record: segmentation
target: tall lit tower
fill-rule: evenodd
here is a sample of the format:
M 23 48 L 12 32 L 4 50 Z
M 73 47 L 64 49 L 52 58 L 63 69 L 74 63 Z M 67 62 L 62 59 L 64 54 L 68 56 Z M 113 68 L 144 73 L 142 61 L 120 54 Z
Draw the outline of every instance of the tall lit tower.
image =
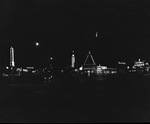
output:
M 98 32 L 96 32 L 96 37 L 98 37 Z
M 75 58 L 74 51 L 72 51 L 71 62 L 71 67 L 74 68 L 75 66 Z
M 14 49 L 11 45 L 10 52 L 10 66 L 13 67 L 15 66 L 14 55 Z

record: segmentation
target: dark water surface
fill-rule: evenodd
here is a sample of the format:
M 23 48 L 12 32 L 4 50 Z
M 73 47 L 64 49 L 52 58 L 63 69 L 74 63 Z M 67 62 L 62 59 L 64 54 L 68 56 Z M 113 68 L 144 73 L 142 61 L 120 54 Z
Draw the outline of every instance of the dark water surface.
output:
M 77 81 L 66 80 L 55 82 L 52 84 L 29 84 L 31 83 L 26 84 L 12 83 L 13 84 L 2 85 L 0 88 L 0 122 L 145 122 L 150 121 L 150 79 L 138 78 L 116 78 L 112 79 L 101 81 L 88 80 L 79 82 Z

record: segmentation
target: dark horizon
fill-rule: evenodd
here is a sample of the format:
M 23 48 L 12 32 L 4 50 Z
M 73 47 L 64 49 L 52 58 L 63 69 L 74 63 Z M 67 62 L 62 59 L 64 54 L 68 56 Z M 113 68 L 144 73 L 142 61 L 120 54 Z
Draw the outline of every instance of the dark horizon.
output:
M 103 0 L 99 1 L 87 0 L 66 0 L 62 1 L 58 0 L 33 0 L 29 1 L 23 0 L 19 1 L 15 0 L 4 0 L 0 2 L 0 27 L 1 36 L 0 40 L 1 58 L 1 64 L 6 62 L 9 66 L 9 49 L 12 44 L 15 49 L 15 54 L 16 62 L 20 65 L 28 65 L 33 62 L 38 58 L 40 58 L 39 64 L 43 64 L 50 56 L 54 57 L 58 64 L 61 63 L 65 65 L 69 65 L 70 61 L 71 51 L 74 50 L 76 54 L 77 61 L 81 64 L 83 63 L 89 50 L 91 50 L 97 64 L 102 64 L 113 66 L 117 61 L 121 61 L 134 62 L 137 58 L 145 59 L 150 62 L 149 42 L 150 40 L 149 30 L 150 32 L 150 11 L 149 4 L 150 6 L 150 1 L 146 0 L 144 1 L 140 0 L 134 1 L 130 0 L 121 0 L 123 1 L 115 0 Z M 35 47 L 35 42 L 40 42 L 39 48 Z M 98 32 L 98 37 L 96 37 L 96 32 Z M 43 63 L 41 60 L 44 58 Z

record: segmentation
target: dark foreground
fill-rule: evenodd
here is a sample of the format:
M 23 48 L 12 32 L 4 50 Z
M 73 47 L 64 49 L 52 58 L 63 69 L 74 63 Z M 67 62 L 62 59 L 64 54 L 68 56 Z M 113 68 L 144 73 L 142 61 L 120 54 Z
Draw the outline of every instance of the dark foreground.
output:
M 2 85 L 0 89 L 0 122 L 150 122 L 150 79 L 145 79 L 140 77 L 136 78 L 127 78 L 123 77 L 121 78 L 117 78 L 106 80 L 96 81 L 92 80 L 80 81 L 76 80 L 74 81 L 68 80 L 64 80 L 56 82 L 52 84 L 18 84 L 12 84 Z

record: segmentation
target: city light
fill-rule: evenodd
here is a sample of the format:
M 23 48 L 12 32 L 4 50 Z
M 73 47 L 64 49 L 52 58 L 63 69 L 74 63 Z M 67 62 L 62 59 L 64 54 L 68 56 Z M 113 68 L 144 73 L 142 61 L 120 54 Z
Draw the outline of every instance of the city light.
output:
M 125 65 L 127 63 L 125 62 L 118 62 L 118 64 L 122 64 Z
M 96 32 L 96 37 L 98 37 L 98 32 Z
M 12 46 L 10 49 L 10 66 L 13 67 L 15 66 L 14 55 L 14 48 Z
M 72 74 L 81 74 L 81 76 L 86 75 L 90 78 L 91 77 L 94 75 L 100 76 L 103 75 L 113 75 L 118 73 L 122 73 L 126 74 L 128 72 L 135 72 L 143 74 L 141 73 L 145 72 L 149 72 L 150 68 L 149 63 L 144 60 L 137 59 L 139 60 L 133 62 L 135 63 L 132 66 L 126 65 L 126 62 L 120 61 L 118 61 L 118 65 L 120 65 L 116 68 L 109 68 L 106 66 L 102 66 L 101 64 L 97 65 L 90 51 L 89 52 L 85 59 L 84 63 L 83 63 L 80 65 L 82 66 L 77 69 L 76 67 L 75 60 L 76 54 L 75 56 L 74 51 L 72 51 L 71 60 L 71 66 L 68 67 L 72 70 L 66 71 L 68 70 L 60 70 L 62 74 L 70 73 L 74 72 L 76 72 Z M 42 73 L 43 73 L 45 78 L 46 78 L 45 80 L 49 79 L 49 80 L 53 78 L 53 76 L 51 76 L 51 73 L 53 73 L 53 65 L 54 64 L 50 63 L 50 69 L 49 69 L 45 67 L 36 69 L 37 70 L 32 70 L 36 67 L 30 66 L 26 67 L 23 69 L 19 67 L 20 68 L 15 67 L 14 64 L 14 51 L 13 47 L 11 47 L 10 52 L 10 65 L 5 67 L 5 69 L 6 73 L 2 73 L 2 75 L 6 77 L 7 75 L 9 76 L 13 75 L 14 76 L 21 76 L 25 74 L 20 72 L 28 72 L 29 74 L 38 75 Z M 49 58 L 49 62 L 52 62 L 53 59 L 54 58 L 50 56 Z M 39 46 L 39 42 L 36 42 L 35 45 L 38 46 Z M 10 72 L 11 68 L 13 68 L 14 72 Z M 44 81 L 44 78 L 42 78 L 43 79 Z
M 23 69 L 23 72 L 28 72 L 28 70 L 27 69 Z
M 37 71 L 32 71 L 32 73 L 35 73 Z
M 28 69 L 34 69 L 34 67 L 25 67 Z
M 83 68 L 82 65 L 79 69 L 80 71 L 84 69 Z
M 38 46 L 39 46 L 39 42 L 36 42 L 35 45 Z

